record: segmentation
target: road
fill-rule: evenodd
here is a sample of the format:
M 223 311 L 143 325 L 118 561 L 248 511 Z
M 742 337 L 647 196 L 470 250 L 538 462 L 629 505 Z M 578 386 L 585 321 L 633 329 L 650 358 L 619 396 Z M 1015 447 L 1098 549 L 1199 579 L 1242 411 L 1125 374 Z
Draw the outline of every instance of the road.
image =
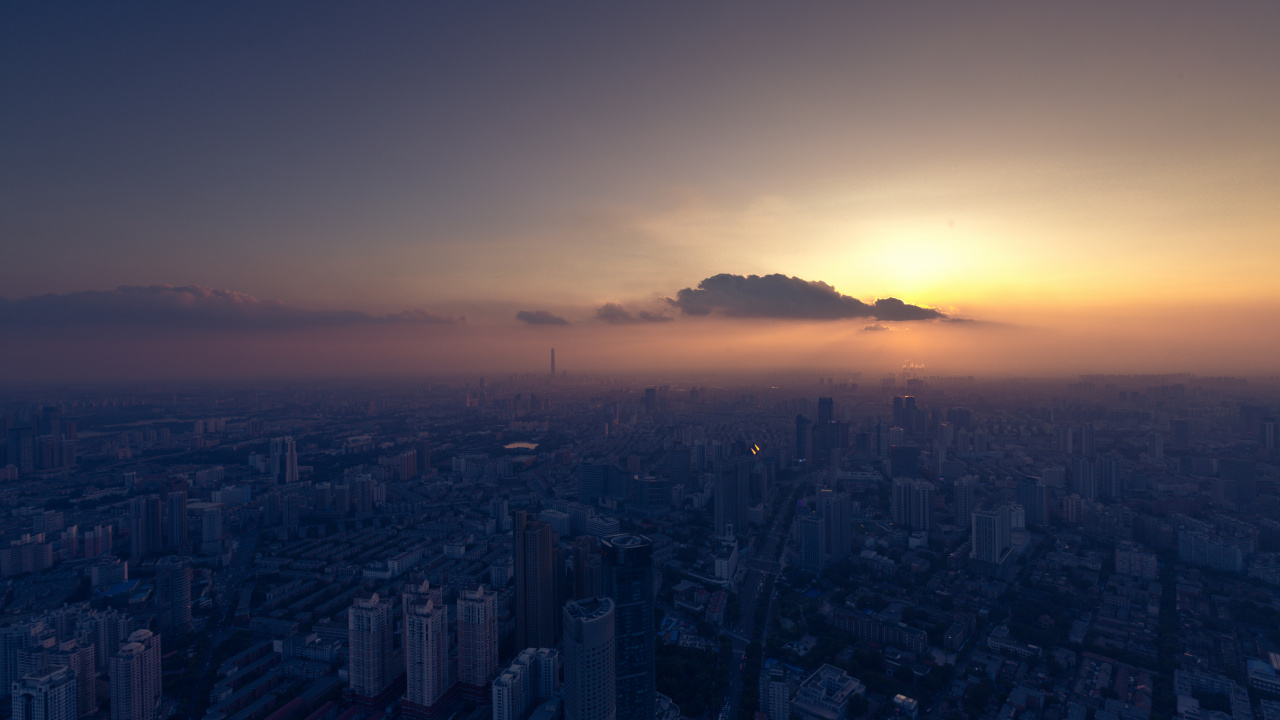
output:
M 782 569 L 781 557 L 786 545 L 788 534 L 785 525 L 791 516 L 787 509 L 794 502 L 804 483 L 798 480 L 789 488 L 780 489 L 775 504 L 774 519 L 770 526 L 758 531 L 753 544 L 755 551 L 747 562 L 747 569 L 739 594 L 740 610 L 737 627 L 727 633 L 731 637 L 733 645 L 732 665 L 730 670 L 728 692 L 720 713 L 720 720 L 733 720 L 738 717 L 744 688 L 743 677 L 746 649 L 751 641 L 762 640 L 773 612 L 774 586 L 772 580 Z M 757 609 L 762 597 L 769 603 L 767 612 L 757 625 Z

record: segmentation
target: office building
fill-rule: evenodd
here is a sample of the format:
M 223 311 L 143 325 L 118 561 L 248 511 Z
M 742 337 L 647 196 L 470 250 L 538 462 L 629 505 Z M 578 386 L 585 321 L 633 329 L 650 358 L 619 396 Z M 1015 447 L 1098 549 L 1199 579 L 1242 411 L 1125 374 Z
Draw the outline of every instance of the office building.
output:
M 977 511 L 973 514 L 971 536 L 973 560 L 986 566 L 998 566 L 1003 560 L 1009 547 L 1010 540 L 1009 513 L 1006 509 L 998 508 L 993 510 Z
M 895 524 L 914 530 L 926 532 L 931 529 L 932 517 L 933 485 L 927 481 L 897 478 L 893 481 L 891 501 L 892 518 Z
M 1026 523 L 1031 526 L 1048 526 L 1050 519 L 1050 504 L 1051 492 L 1046 483 L 1040 478 L 1025 477 L 1018 484 L 1016 494 L 1018 503 L 1024 508 Z
M 190 557 L 176 556 L 167 556 L 156 562 L 156 593 L 161 633 L 172 638 L 180 637 L 190 632 L 193 626 L 191 607 L 191 588 L 193 573 Z
M 564 671 L 563 700 L 566 720 L 615 720 L 617 699 L 615 676 L 615 626 L 613 601 L 607 597 L 568 602 L 563 609 L 564 637 Z
M 613 601 L 616 702 L 616 720 L 647 720 L 654 717 L 654 705 L 656 689 L 653 584 L 653 543 L 644 536 L 623 534 L 604 539 L 601 544 L 608 581 L 609 595 Z
M 555 540 L 551 525 L 532 519 L 523 511 L 514 511 L 513 516 L 513 561 L 515 576 L 516 647 L 556 647 L 558 616 L 557 610 L 558 580 L 556 573 Z
M 851 553 L 852 500 L 849 494 L 822 488 L 817 494 L 818 511 L 823 520 L 826 540 L 826 552 L 830 560 L 844 559 Z
M 821 518 L 815 514 L 809 514 L 798 518 L 801 542 L 801 563 L 804 569 L 811 573 L 818 574 L 825 568 L 827 557 L 827 540 L 825 528 L 825 524 Z

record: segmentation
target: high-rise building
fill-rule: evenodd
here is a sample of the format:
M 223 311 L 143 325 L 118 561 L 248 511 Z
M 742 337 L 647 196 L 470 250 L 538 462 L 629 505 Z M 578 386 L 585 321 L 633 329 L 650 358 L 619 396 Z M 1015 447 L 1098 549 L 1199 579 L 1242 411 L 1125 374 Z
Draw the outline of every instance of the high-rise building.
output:
M 1048 486 L 1042 479 L 1033 477 L 1025 477 L 1018 483 L 1016 494 L 1018 503 L 1024 508 L 1026 515 L 1026 523 L 1032 526 L 1048 526 L 1050 518 L 1050 511 L 1049 506 L 1051 494 Z
M 375 593 L 369 598 L 357 598 L 348 610 L 349 632 L 349 685 L 355 695 L 372 698 L 379 696 L 398 674 L 391 669 L 393 625 L 392 602 Z
M 13 683 L 11 704 L 13 720 L 76 720 L 79 715 L 77 703 L 77 678 L 68 667 L 50 667 L 44 670 L 24 677 Z M 81 679 L 92 684 L 94 678 Z
M 838 492 L 828 489 L 823 489 L 818 492 L 818 511 L 823 520 L 826 539 L 826 549 L 829 559 L 842 559 L 848 556 L 851 550 L 852 500 L 848 493 Z
M 999 565 L 1009 547 L 1010 528 L 1008 526 L 1008 512 L 998 509 L 974 512 L 972 519 L 971 541 L 972 545 L 972 557 L 975 561 L 991 566 Z
M 218 555 L 222 553 L 224 545 L 223 540 L 224 530 L 223 526 L 224 514 L 224 506 L 220 503 L 212 503 L 203 509 L 201 516 L 201 531 L 202 537 L 201 552 L 205 555 Z
M 156 719 L 161 692 L 160 654 L 160 638 L 147 630 L 138 630 L 131 634 L 128 639 L 111 658 L 109 666 L 111 720 L 152 720 Z
M 821 573 L 827 562 L 827 539 L 824 522 L 817 514 L 810 514 L 796 518 L 800 529 L 802 565 L 806 571 L 816 574 Z
M 608 592 L 603 564 L 603 556 L 600 549 L 600 538 L 588 535 L 575 538 L 573 550 L 573 575 L 572 597 L 578 599 L 607 596 Z
M 192 631 L 193 623 L 191 609 L 191 587 L 193 574 L 191 558 L 182 556 L 168 556 L 156 561 L 156 591 L 161 633 L 174 639 Z
M 904 478 L 895 478 L 893 482 L 891 501 L 892 518 L 894 523 L 918 531 L 927 531 L 931 530 L 932 514 L 932 499 L 933 485 L 927 481 Z
M 161 504 L 160 498 L 155 495 L 134 497 L 130 502 L 130 525 L 131 555 L 138 559 L 160 553 L 162 549 Z
M 616 720 L 648 720 L 653 717 L 656 690 L 654 608 L 653 598 L 654 588 L 652 541 L 640 535 L 621 534 L 607 538 L 601 543 L 608 582 L 609 595 L 613 599 L 616 700 Z
M 462 684 L 462 692 L 472 699 L 483 700 L 488 693 L 488 686 L 498 667 L 497 593 L 480 586 L 474 589 L 463 589 L 457 600 L 458 681 Z
M 768 720 L 791 720 L 790 698 L 791 694 L 791 685 L 787 680 L 785 667 L 778 661 L 774 659 L 767 659 L 763 665 L 759 684 L 759 709 L 766 714 Z
M 563 695 L 565 720 L 616 720 L 615 645 L 615 622 L 613 601 L 607 597 L 594 599 L 571 601 L 563 608 L 564 638 L 564 674 Z
M 67 669 L 76 680 L 75 701 L 77 714 L 82 717 L 96 712 L 95 663 L 93 644 L 82 644 L 76 639 L 66 639 L 43 653 L 43 666 L 49 668 L 55 667 Z M 65 636 L 71 634 L 71 628 L 66 628 L 67 632 L 59 635 Z
M 1091 458 L 1096 457 L 1096 436 L 1094 426 L 1090 423 L 1086 423 L 1080 429 L 1080 452 L 1084 457 Z
M 406 667 L 406 692 L 404 700 L 405 714 L 410 717 L 431 717 L 445 698 L 450 688 L 448 661 L 449 657 L 449 642 L 447 626 L 447 608 L 443 605 L 437 605 L 429 598 L 419 602 L 416 598 L 405 608 L 406 620 L 404 627 L 404 652 Z
M 814 455 L 813 440 L 813 423 L 802 415 L 797 415 L 795 421 L 795 455 L 796 459 L 808 461 L 812 460 Z
M 555 575 L 555 539 L 551 526 L 547 523 L 531 519 L 523 510 L 513 512 L 513 560 L 516 589 L 516 647 L 555 647 L 557 636 L 557 579 Z
M 1098 499 L 1098 484 L 1097 461 L 1087 457 L 1076 457 L 1071 459 L 1070 466 L 1070 484 L 1072 491 L 1087 500 L 1093 501 Z
M 295 483 L 299 480 L 298 461 L 295 442 L 293 436 L 288 436 L 284 438 L 285 452 L 285 476 L 284 480 L 286 484 Z
M 187 510 L 187 493 L 182 491 L 168 493 L 165 498 L 165 540 L 167 548 L 180 554 L 187 551 L 188 539 Z

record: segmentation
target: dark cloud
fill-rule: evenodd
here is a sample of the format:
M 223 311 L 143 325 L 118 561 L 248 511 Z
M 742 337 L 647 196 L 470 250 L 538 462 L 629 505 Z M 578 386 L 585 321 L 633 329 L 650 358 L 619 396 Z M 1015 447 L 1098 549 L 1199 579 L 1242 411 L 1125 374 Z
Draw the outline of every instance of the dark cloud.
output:
M 537 310 L 539 311 L 519 311 L 516 315 L 517 319 L 531 325 L 566 325 L 570 323 L 564 318 L 557 316 L 547 311 Z
M 668 315 L 646 311 L 640 311 L 634 314 L 627 310 L 621 305 L 617 303 L 607 303 L 597 309 L 596 315 L 598 319 L 610 324 L 624 324 L 657 323 L 669 322 L 674 319 Z
M 192 286 L 151 285 L 147 286 L 121 286 L 114 290 L 49 294 L 10 301 L 0 298 L 0 327 L 23 327 L 35 329 L 50 329 L 84 327 L 122 327 L 217 329 L 285 329 L 340 326 L 449 324 L 463 320 L 438 316 L 419 310 L 383 315 L 372 315 L 359 311 L 307 310 L 288 306 L 276 300 L 263 300 L 235 291 Z
M 937 310 L 908 304 L 895 298 L 881 298 L 870 304 L 842 294 L 826 283 L 777 274 L 763 276 L 720 274 L 702 280 L 697 287 L 681 289 L 672 303 L 684 313 L 691 315 L 706 315 L 716 312 L 732 317 L 800 319 L 830 319 L 871 318 L 883 321 L 904 321 L 940 319 L 947 316 Z

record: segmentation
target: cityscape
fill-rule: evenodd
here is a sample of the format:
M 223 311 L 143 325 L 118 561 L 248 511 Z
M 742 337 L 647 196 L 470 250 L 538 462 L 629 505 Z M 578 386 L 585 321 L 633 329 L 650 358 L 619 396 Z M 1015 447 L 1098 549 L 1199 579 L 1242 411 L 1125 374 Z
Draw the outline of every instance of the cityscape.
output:
M 767 3 L 444 3 L 49 3 L 0 3 L 0 720 L 1280 720 L 1280 4 L 1167 2 Z

